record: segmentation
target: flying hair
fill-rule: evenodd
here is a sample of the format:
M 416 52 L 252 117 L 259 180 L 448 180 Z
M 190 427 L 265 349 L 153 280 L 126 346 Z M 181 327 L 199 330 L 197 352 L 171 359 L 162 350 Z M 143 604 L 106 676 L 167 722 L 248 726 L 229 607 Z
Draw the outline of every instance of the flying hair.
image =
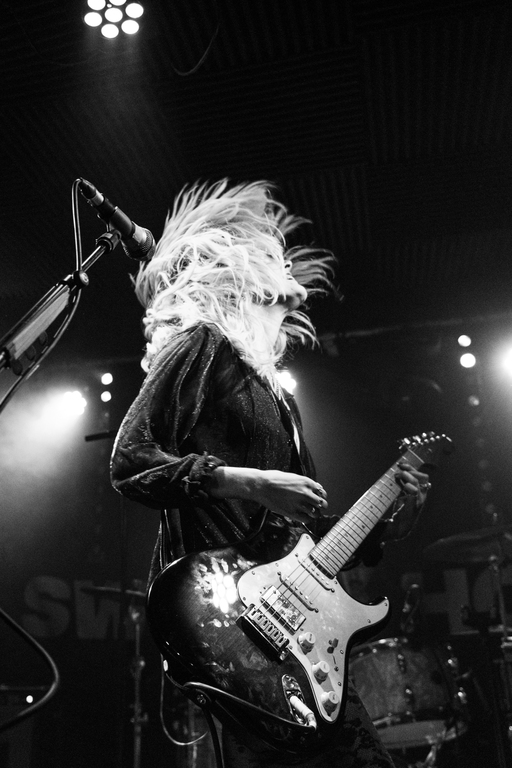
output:
M 326 250 L 306 246 L 287 248 L 286 237 L 307 220 L 290 214 L 284 205 L 272 198 L 272 184 L 261 181 L 230 186 L 225 178 L 215 184 L 197 183 L 182 190 L 166 220 L 163 232 L 151 261 L 141 266 L 134 282 L 137 297 L 146 310 L 143 320 L 144 334 L 148 341 L 142 368 L 148 371 L 155 356 L 174 334 L 203 322 L 215 324 L 247 363 L 262 375 L 272 378 L 276 366 L 290 347 L 296 344 L 316 343 L 316 331 L 305 312 L 290 310 L 283 321 L 276 344 L 265 353 L 255 351 L 256 321 L 250 310 L 252 303 L 276 304 L 282 295 L 282 285 L 274 265 L 291 261 L 291 275 L 308 290 L 308 296 L 331 291 L 332 257 Z

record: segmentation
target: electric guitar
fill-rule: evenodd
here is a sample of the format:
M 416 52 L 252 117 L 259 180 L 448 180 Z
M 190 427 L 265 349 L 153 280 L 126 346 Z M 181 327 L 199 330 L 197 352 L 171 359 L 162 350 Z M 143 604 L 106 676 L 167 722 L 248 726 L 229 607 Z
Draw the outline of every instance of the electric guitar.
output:
M 416 468 L 435 464 L 439 451 L 449 452 L 450 438 L 429 433 L 402 441 L 402 456 L 336 523 L 318 543 L 304 533 L 293 550 L 281 560 L 268 563 L 257 562 L 245 543 L 188 555 L 165 567 L 155 578 L 148 593 L 147 614 L 149 627 L 164 658 L 164 670 L 197 703 L 207 708 L 226 725 L 241 726 L 274 750 L 304 754 L 330 744 L 343 720 L 349 650 L 355 636 L 374 634 L 387 616 L 390 607 L 386 598 L 365 606 L 345 592 L 335 577 L 402 491 L 395 480 L 401 458 Z

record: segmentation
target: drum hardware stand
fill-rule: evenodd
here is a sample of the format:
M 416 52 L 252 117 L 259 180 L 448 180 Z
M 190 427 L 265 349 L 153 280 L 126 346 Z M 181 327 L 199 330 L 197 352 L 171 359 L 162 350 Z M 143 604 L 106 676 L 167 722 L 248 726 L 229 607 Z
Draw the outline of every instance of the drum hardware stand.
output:
M 437 759 L 438 752 L 445 740 L 448 730 L 446 727 L 444 732 L 437 740 L 432 746 L 425 760 L 421 765 L 421 768 L 435 768 Z
M 501 632 L 500 653 L 493 651 L 489 629 L 494 624 L 490 614 L 486 621 L 472 619 L 471 612 L 463 607 L 465 614 L 464 623 L 477 629 L 482 639 L 486 653 L 489 675 L 492 719 L 498 762 L 498 768 L 512 768 L 512 696 L 510 675 L 505 665 L 512 660 L 512 637 L 508 636 L 503 588 L 501 573 L 505 558 L 494 554 L 489 557 L 487 561 L 497 601 L 498 626 Z
M 471 565 L 487 568 L 490 573 L 495 603 L 486 614 L 478 613 L 468 606 L 461 606 L 461 617 L 463 624 L 477 630 L 484 650 L 481 660 L 484 673 L 489 682 L 489 689 L 484 692 L 489 695 L 488 709 L 492 722 L 492 730 L 496 746 L 497 768 L 512 768 L 512 672 L 507 666 L 512 660 L 512 637 L 508 634 L 501 570 L 511 562 L 505 550 L 505 544 L 512 542 L 512 524 L 499 524 L 494 520 L 492 526 L 467 532 L 439 540 L 425 549 L 424 555 L 429 561 L 467 567 Z M 501 636 L 500 649 L 496 652 L 496 640 L 497 630 Z M 481 691 L 480 698 L 484 699 Z M 491 632 L 491 626 L 495 631 Z
M 508 635 L 503 587 L 501 572 L 505 558 L 494 555 L 489 558 L 489 567 L 492 579 L 494 583 L 501 631 L 500 653 L 497 659 L 492 659 L 498 668 L 498 681 L 501 685 L 501 691 L 505 702 L 498 701 L 498 711 L 503 712 L 502 704 L 505 704 L 505 711 L 503 717 L 505 730 L 500 741 L 504 754 L 503 765 L 512 766 L 512 697 L 510 676 L 506 667 L 506 652 L 511 640 Z
M 145 660 L 140 651 L 141 642 L 141 627 L 143 619 L 142 611 L 131 603 L 128 614 L 135 627 L 135 652 L 132 661 L 131 671 L 134 678 L 134 703 L 133 708 L 134 712 L 132 720 L 133 726 L 133 764 L 134 768 L 140 768 L 142 727 L 147 723 L 148 719 L 147 713 L 142 712 L 141 693 L 141 683 L 142 673 L 145 667 Z

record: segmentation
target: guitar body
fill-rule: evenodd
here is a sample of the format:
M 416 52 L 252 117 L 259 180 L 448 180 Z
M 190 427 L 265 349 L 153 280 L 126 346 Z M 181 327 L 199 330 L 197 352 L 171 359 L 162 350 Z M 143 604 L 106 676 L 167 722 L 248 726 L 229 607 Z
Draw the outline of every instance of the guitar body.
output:
M 375 605 L 363 605 L 349 596 L 336 580 L 317 568 L 309 555 L 315 544 L 309 535 L 303 535 L 294 550 L 281 560 L 264 564 L 253 561 L 248 548 L 234 546 L 187 556 L 166 567 L 154 580 L 148 596 L 148 622 L 153 635 L 168 665 L 170 675 L 179 683 L 199 682 L 226 692 L 231 696 L 214 696 L 213 712 L 221 721 L 240 724 L 273 748 L 294 753 L 317 749 L 333 737 L 342 721 L 349 648 L 353 637 L 362 632 L 375 629 L 387 616 L 389 608 L 387 599 Z M 232 696 L 252 705 L 246 708 Z
M 399 469 L 397 461 L 337 522 L 317 544 L 307 535 L 303 535 L 292 552 L 283 558 L 269 563 L 256 562 L 248 546 L 240 545 L 189 555 L 164 568 L 154 581 L 148 593 L 147 616 L 151 631 L 167 665 L 168 674 L 199 702 L 198 692 L 205 697 L 210 710 L 225 724 L 243 727 L 273 749 L 296 754 L 316 752 L 335 738 L 343 721 L 349 649 L 354 636 L 372 634 L 386 618 L 390 607 L 386 599 L 371 605 L 360 604 L 345 592 L 335 577 L 402 491 L 395 478 Z M 404 457 L 415 469 L 427 464 L 433 466 L 433 459 L 440 449 L 451 450 L 450 439 L 430 433 L 403 441 Z

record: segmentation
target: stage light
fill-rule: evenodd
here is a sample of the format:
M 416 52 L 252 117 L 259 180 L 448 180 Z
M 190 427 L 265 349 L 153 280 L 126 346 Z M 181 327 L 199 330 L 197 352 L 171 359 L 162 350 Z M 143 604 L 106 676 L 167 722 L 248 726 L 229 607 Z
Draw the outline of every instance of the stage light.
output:
M 131 2 L 126 7 L 126 14 L 133 19 L 136 19 L 141 17 L 144 11 L 144 10 L 141 4 L 136 2 Z
M 84 21 L 88 26 L 95 27 L 100 26 L 102 35 L 107 38 L 111 39 L 116 38 L 119 34 L 120 30 L 129 35 L 133 35 L 138 31 L 140 27 L 136 19 L 140 18 L 144 12 L 143 6 L 137 2 L 130 2 L 126 5 L 126 0 L 87 0 L 87 7 L 93 10 L 84 14 Z
M 282 370 L 277 373 L 277 379 L 280 385 L 289 392 L 293 393 L 297 385 L 297 381 L 291 376 L 290 372 L 286 370 Z
M 140 27 L 137 21 L 131 19 L 127 19 L 122 23 L 121 27 L 123 31 L 127 34 L 133 34 L 137 33 Z
M 105 391 L 101 393 L 100 397 L 103 403 L 104 402 L 108 402 L 112 399 L 112 395 L 109 391 Z
M 110 7 L 105 10 L 104 15 L 105 19 L 110 22 L 116 23 L 120 22 L 123 18 L 123 13 L 121 9 L 116 7 Z
M 106 386 L 110 385 L 113 381 L 113 375 L 110 373 L 103 373 L 101 377 L 101 383 Z
M 73 421 L 84 413 L 87 403 L 80 391 L 74 390 L 56 394 L 48 401 L 43 410 L 43 421 L 50 423 L 63 423 Z
M 471 345 L 472 341 L 470 337 L 467 335 L 463 334 L 458 337 L 458 344 L 462 347 L 468 347 Z
M 476 364 L 476 360 L 475 356 L 471 353 L 464 353 L 460 358 L 460 363 L 462 367 L 467 368 L 473 368 Z
M 119 28 L 114 24 L 109 23 L 102 26 L 101 31 L 104 37 L 112 39 L 118 36 L 119 32 Z
M 508 351 L 504 353 L 501 363 L 503 368 L 505 372 L 512 376 L 512 350 L 509 349 Z
M 100 13 L 94 12 L 85 13 L 84 20 L 87 25 L 92 27 L 96 27 L 102 24 L 103 19 Z

